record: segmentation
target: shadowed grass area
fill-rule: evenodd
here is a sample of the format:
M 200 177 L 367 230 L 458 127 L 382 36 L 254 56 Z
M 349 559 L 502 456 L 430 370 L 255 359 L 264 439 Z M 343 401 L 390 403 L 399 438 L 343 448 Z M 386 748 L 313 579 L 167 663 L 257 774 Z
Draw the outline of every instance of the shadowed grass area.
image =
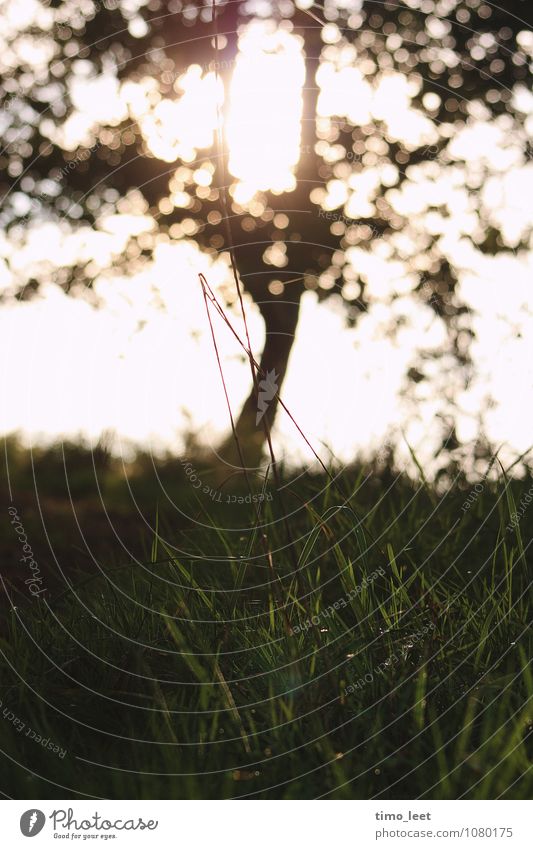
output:
M 118 565 L 119 555 L 71 575 L 63 555 L 64 585 L 40 599 L 30 599 L 14 577 L 4 585 L 17 608 L 6 611 L 0 644 L 2 655 L 0 734 L 4 791 L 17 798 L 99 797 L 124 798 L 309 798 L 324 795 L 335 798 L 529 798 L 531 794 L 531 660 L 529 555 L 533 511 L 523 502 L 532 480 L 485 482 L 478 493 L 464 482 L 443 495 L 387 473 L 380 477 L 351 470 L 334 483 L 309 475 L 287 485 L 282 499 L 260 500 L 260 523 L 253 505 L 192 494 L 189 481 L 180 481 L 181 505 L 189 510 L 188 520 L 160 507 L 156 535 L 141 527 L 147 554 L 141 562 Z M 281 513 L 289 514 L 290 544 Z

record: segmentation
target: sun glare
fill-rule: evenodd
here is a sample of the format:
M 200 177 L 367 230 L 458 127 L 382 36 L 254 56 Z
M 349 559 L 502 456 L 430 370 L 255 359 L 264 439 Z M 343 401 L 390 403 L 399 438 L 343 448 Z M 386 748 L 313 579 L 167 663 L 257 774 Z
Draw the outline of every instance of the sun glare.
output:
M 235 191 L 235 199 L 241 203 L 250 200 L 256 191 L 269 190 L 280 192 L 293 190 L 296 184 L 293 170 L 299 158 L 303 101 L 302 92 L 305 75 L 305 66 L 299 40 L 284 29 L 273 29 L 271 22 L 257 21 L 250 25 L 240 40 L 240 49 L 233 75 L 230 92 L 230 106 L 226 132 L 226 138 L 229 150 L 229 171 L 239 181 Z
M 293 190 L 296 185 L 294 170 L 299 158 L 303 102 L 302 92 L 305 76 L 305 66 L 300 39 L 270 21 L 253 21 L 239 39 L 239 51 L 232 74 L 229 92 L 229 108 L 224 131 L 229 157 L 229 171 L 237 181 L 232 190 L 237 203 L 247 203 L 256 192 L 270 190 L 276 193 Z M 131 113 L 140 123 L 145 141 L 154 155 L 163 160 L 192 162 L 200 150 L 212 147 L 219 118 L 218 109 L 223 105 L 224 95 L 221 81 L 212 70 L 206 72 L 196 64 L 174 82 L 176 97 L 160 99 L 154 107 L 152 99 L 157 97 L 146 82 L 125 84 L 123 91 Z

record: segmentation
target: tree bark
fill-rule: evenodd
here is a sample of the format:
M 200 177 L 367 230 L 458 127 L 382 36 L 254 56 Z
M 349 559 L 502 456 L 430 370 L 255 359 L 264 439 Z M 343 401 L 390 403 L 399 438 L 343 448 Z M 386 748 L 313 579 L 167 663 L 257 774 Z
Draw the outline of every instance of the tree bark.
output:
M 318 92 L 316 78 L 322 46 L 320 26 L 302 14 L 302 34 L 305 44 L 306 79 L 304 84 L 301 135 L 302 150 L 296 173 L 299 184 L 297 192 L 269 198 L 271 206 L 281 212 L 286 205 L 291 223 L 287 233 L 297 232 L 297 240 L 287 239 L 288 259 L 287 268 L 275 275 L 277 279 L 292 278 L 292 282 L 288 283 L 285 295 L 272 295 L 268 289 L 269 276 L 265 275 L 266 267 L 262 257 L 266 244 L 254 233 L 251 244 L 247 244 L 240 233 L 236 245 L 232 236 L 234 258 L 239 275 L 245 287 L 257 303 L 265 323 L 265 343 L 260 362 L 260 373 L 243 406 L 235 426 L 245 467 L 249 470 L 260 469 L 268 434 L 272 428 L 279 405 L 279 395 L 287 370 L 299 316 L 301 295 L 304 290 L 303 275 L 313 264 L 313 253 L 324 253 L 303 237 L 309 227 L 309 193 L 314 186 L 323 182 L 318 172 L 319 162 L 313 151 L 316 140 L 316 109 Z M 238 469 L 242 468 L 242 461 L 232 432 L 217 452 L 230 475 L 232 466 Z M 226 46 L 226 55 L 232 48 L 236 56 L 236 44 Z M 267 374 L 267 384 L 260 385 Z M 294 275 L 302 275 L 296 283 Z M 223 32 L 232 27 L 222 27 Z M 322 242 L 321 232 L 317 242 Z
M 287 370 L 299 316 L 301 294 L 299 293 L 290 300 L 267 300 L 259 305 L 265 324 L 265 342 L 260 361 L 260 372 L 257 376 L 257 386 L 252 388 L 243 406 L 235 426 L 246 469 L 253 471 L 260 467 L 266 441 L 266 434 L 271 431 L 279 404 L 279 395 Z M 240 469 L 242 464 L 233 433 L 231 433 L 220 448 L 219 454 L 224 463 Z

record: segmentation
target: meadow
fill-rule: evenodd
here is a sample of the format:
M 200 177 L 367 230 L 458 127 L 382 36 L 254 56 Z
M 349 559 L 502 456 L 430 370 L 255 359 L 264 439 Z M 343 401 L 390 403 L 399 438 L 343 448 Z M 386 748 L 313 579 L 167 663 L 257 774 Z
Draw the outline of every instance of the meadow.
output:
M 146 458 L 128 472 L 101 456 L 98 479 L 90 455 L 71 446 L 69 488 L 60 470 L 66 456 L 44 451 L 30 466 L 27 455 L 11 446 L 12 503 L 37 471 L 40 511 L 29 502 L 16 506 L 44 576 L 45 593 L 33 597 L 23 581 L 16 537 L 5 522 L 3 563 L 4 607 L 1 624 L 0 735 L 3 781 L 15 798 L 408 798 L 525 799 L 531 796 L 531 659 L 529 553 L 532 524 L 530 475 L 518 480 L 500 469 L 476 485 L 459 475 L 445 488 L 413 481 L 386 468 L 355 466 L 331 477 L 307 474 L 282 480 L 281 492 L 265 483 L 256 502 L 246 502 L 246 489 L 228 488 L 232 501 L 194 490 L 179 460 L 162 464 L 156 480 Z M 120 526 L 121 542 L 131 544 L 129 559 L 111 532 L 128 513 L 128 523 Z M 93 557 L 75 544 L 73 534 L 85 529 Z M 198 477 L 207 479 L 208 471 L 195 464 Z M 44 547 L 43 521 L 52 543 Z M 65 518 L 75 512 L 77 529 Z M 68 507 L 73 491 L 77 512 Z

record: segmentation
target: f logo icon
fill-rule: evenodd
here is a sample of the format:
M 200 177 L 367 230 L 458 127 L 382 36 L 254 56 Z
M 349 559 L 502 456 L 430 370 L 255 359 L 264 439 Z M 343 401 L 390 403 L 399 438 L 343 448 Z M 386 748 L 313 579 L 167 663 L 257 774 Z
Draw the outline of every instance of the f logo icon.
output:
M 43 812 L 37 809 L 30 809 L 22 814 L 20 821 L 20 829 L 23 835 L 27 837 L 33 837 L 40 833 L 45 824 L 46 818 Z

